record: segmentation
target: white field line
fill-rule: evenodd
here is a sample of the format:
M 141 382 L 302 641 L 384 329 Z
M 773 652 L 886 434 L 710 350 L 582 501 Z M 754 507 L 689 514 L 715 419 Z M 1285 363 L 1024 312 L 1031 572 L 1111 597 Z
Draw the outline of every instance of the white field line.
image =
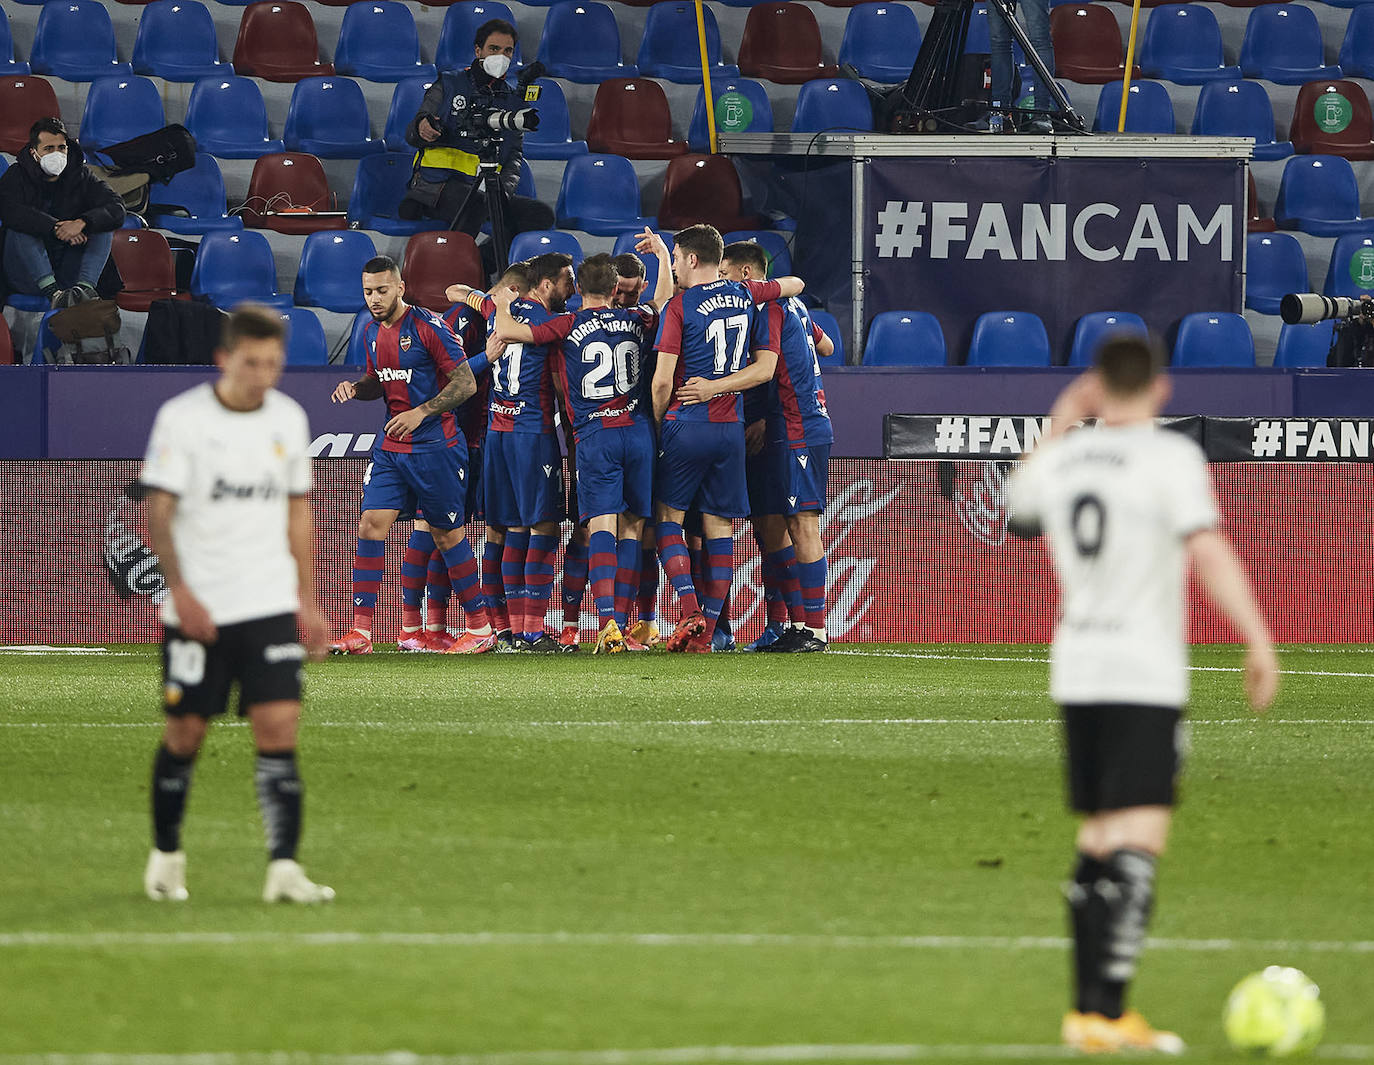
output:
M 431 732 L 511 729 L 616 729 L 641 727 L 687 728 L 841 726 L 1059 726 L 1059 718 L 995 718 L 991 719 L 907 718 L 790 718 L 744 719 L 711 718 L 706 719 L 538 720 L 521 721 L 483 720 L 434 721 L 424 722 L 375 720 L 308 720 L 307 728 L 382 729 L 400 732 Z M 1374 725 L 1374 719 L 1276 718 L 1256 716 L 1220 719 L 1188 719 L 1192 727 L 1245 725 L 1258 726 L 1285 726 Z M 150 729 L 163 727 L 163 721 L 149 720 L 138 722 L 74 722 L 68 721 L 0 722 L 0 728 L 29 729 Z M 234 720 L 217 722 L 216 729 L 249 727 L 247 721 Z
M 836 655 L 887 658 L 982 662 L 1048 664 L 1050 659 L 1046 657 L 1011 656 L 950 655 L 931 652 L 909 652 L 833 648 L 826 653 Z M 1363 679 L 1374 678 L 1374 672 L 1354 672 L 1311 670 L 1291 670 L 1285 669 L 1280 671 L 1283 676 L 1313 676 Z M 1204 666 L 1192 665 L 1187 668 L 1192 672 L 1212 672 L 1239 673 L 1243 671 L 1241 667 Z
M 139 652 L 113 650 L 109 648 L 96 646 L 9 645 L 0 645 L 0 655 L 23 656 L 91 656 L 114 657 L 141 657 Z

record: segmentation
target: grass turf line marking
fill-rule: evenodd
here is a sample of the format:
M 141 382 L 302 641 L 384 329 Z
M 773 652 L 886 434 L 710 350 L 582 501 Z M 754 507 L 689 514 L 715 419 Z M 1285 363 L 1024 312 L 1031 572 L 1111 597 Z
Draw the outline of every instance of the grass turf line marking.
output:
M 923 726 L 1060 725 L 1059 718 L 1036 718 L 951 719 L 943 718 L 697 719 L 555 720 L 533 721 L 447 721 L 413 722 L 328 720 L 310 722 L 309 728 L 333 728 L 382 729 L 399 732 L 438 732 L 495 729 L 547 729 L 661 727 L 704 728 L 710 727 L 891 726 Z M 1214 725 L 1317 726 L 1374 725 L 1374 719 L 1274 718 L 1256 714 L 1248 717 L 1188 720 L 1193 727 Z M 31 729 L 151 729 L 164 727 L 162 721 L 150 720 L 142 722 L 72 722 L 66 721 L 0 722 L 0 728 Z M 215 729 L 240 729 L 251 727 L 247 721 L 220 721 Z

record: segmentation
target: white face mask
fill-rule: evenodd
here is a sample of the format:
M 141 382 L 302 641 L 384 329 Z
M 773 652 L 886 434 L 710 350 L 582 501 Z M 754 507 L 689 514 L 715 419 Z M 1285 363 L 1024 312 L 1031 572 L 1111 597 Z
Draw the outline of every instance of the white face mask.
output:
M 54 151 L 39 158 L 39 164 L 42 170 L 51 177 L 60 176 L 67 166 L 67 156 L 65 152 Z
M 494 54 L 483 57 L 481 65 L 484 71 L 492 78 L 503 78 L 511 65 L 511 58 L 501 54 Z

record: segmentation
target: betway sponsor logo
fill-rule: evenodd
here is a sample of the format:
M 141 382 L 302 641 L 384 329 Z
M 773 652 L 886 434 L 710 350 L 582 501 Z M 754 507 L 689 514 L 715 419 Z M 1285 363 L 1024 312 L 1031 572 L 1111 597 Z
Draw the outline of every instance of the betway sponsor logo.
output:
M 890 200 L 876 215 L 875 246 L 878 258 L 911 258 L 920 250 L 931 260 L 999 258 L 1010 261 L 1065 261 L 1071 257 L 1096 262 L 1149 260 L 1163 262 L 1185 262 L 1213 244 L 1217 245 L 1205 256 L 1212 261 L 1232 262 L 1234 207 L 1226 203 L 1200 213 L 1187 203 L 1177 205 L 1090 203 L 1070 215 L 1068 204 Z
M 404 369 L 400 369 L 388 367 L 379 367 L 376 372 L 379 381 L 383 383 L 394 381 L 402 381 L 408 384 L 411 382 L 413 370 L 408 368 Z

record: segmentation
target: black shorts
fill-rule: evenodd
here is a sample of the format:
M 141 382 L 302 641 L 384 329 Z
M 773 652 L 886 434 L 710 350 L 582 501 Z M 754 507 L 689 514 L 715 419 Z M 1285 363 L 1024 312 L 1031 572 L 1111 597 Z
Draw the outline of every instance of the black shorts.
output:
M 231 689 L 236 680 L 239 686 L 238 714 L 242 716 L 254 705 L 276 701 L 300 701 L 305 651 L 298 639 L 296 615 L 290 613 L 218 627 L 218 639 L 208 646 L 187 638 L 177 629 L 165 626 L 162 646 L 164 709 L 169 716 L 197 715 L 208 719 L 226 712 Z
M 1168 707 L 1114 704 L 1079 704 L 1062 706 L 1065 728 L 1070 808 L 1083 814 L 1141 806 L 1172 806 L 1175 802 L 1175 783 L 1181 760 L 1181 710 Z

